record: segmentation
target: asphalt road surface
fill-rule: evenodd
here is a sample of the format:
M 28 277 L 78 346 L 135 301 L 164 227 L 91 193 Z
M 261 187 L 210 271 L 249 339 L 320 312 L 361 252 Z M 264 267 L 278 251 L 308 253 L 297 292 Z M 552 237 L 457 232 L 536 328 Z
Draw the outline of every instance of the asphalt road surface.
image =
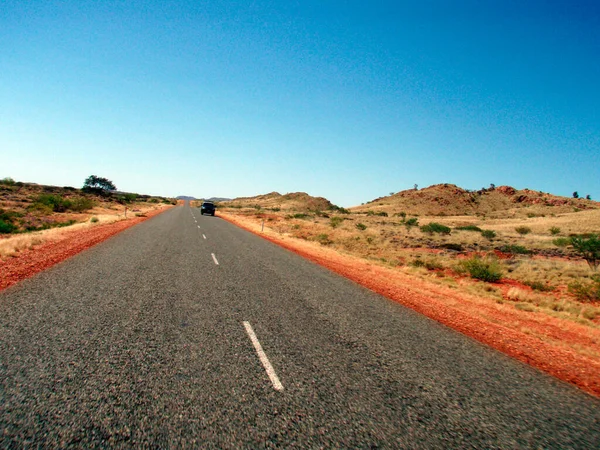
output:
M 38 275 L 0 293 L 0 447 L 239 448 L 600 448 L 600 400 L 505 356 L 232 225 L 216 217 L 201 216 L 199 209 L 181 206 L 146 221 Z

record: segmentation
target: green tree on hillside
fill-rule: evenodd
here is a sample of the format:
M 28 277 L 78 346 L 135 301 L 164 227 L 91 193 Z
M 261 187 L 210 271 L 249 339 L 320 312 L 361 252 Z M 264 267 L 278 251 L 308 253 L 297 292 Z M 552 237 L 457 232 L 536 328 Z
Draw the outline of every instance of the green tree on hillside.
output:
M 588 237 L 576 236 L 571 238 L 571 243 L 575 250 L 579 253 L 582 258 L 586 260 L 591 269 L 595 271 L 600 263 L 600 239 L 598 235 L 592 235 Z
M 101 193 L 115 191 L 116 187 L 113 182 L 103 177 L 99 177 L 95 175 L 90 175 L 85 181 L 82 189 L 84 192 Z

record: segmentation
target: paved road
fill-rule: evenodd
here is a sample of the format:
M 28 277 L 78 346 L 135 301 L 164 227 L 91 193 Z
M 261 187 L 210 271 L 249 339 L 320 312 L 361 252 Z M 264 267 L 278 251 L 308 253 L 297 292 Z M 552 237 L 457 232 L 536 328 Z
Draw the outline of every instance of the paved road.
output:
M 295 447 L 306 448 L 600 448 L 600 401 L 496 352 L 219 219 L 200 215 L 198 210 L 183 205 L 144 222 L 79 255 L 0 294 L 0 447 L 92 447 L 229 448 Z

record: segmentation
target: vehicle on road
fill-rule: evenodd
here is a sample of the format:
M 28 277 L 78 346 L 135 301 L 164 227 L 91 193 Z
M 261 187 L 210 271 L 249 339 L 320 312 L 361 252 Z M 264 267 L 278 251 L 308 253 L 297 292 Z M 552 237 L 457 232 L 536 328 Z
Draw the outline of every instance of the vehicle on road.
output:
M 202 215 L 207 214 L 209 214 L 213 216 L 215 215 L 215 208 L 216 210 L 214 203 L 209 201 L 204 201 L 206 202 L 203 202 L 200 209 L 201 209 L 201 213 Z

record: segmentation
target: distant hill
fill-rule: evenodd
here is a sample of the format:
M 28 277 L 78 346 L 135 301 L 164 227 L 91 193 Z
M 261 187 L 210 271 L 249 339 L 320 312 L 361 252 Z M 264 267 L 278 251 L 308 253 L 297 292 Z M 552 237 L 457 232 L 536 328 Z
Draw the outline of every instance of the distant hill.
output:
M 212 197 L 204 200 L 214 202 L 220 202 L 229 201 L 232 199 L 228 198 L 216 197 Z
M 402 191 L 392 195 L 376 199 L 363 205 L 350 208 L 353 212 L 384 211 L 389 214 L 403 212 L 414 215 L 484 215 L 495 217 L 538 215 L 572 212 L 576 209 L 595 209 L 600 208 L 600 203 L 592 200 L 557 196 L 547 193 L 528 189 L 518 190 L 509 186 L 492 187 L 475 191 L 466 190 L 452 184 L 437 184 L 418 190 L 413 189 Z
M 196 200 L 196 198 L 192 196 L 188 196 L 180 195 L 182 196 L 177 196 L 176 199 L 181 200 Z
M 272 192 L 267 194 L 250 197 L 239 197 L 225 203 L 223 206 L 240 207 L 254 207 L 259 206 L 262 208 L 278 208 L 282 210 L 305 211 L 323 211 L 339 209 L 328 200 L 322 197 L 315 197 L 303 192 L 288 193 L 283 195 L 277 192 Z

